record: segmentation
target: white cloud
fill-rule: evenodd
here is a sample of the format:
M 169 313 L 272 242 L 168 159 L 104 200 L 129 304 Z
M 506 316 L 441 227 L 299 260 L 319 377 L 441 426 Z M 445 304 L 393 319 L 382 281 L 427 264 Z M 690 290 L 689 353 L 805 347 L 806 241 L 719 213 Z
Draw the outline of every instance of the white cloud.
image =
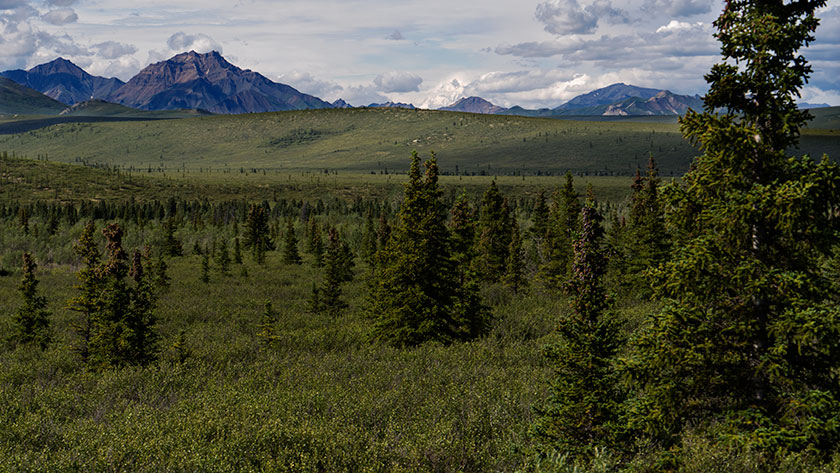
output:
M 132 55 L 137 52 L 137 48 L 133 45 L 121 43 L 114 41 L 108 41 L 92 45 L 91 48 L 97 51 L 100 56 L 105 59 L 116 59 L 125 56 Z
M 184 52 L 193 50 L 199 53 L 205 53 L 213 51 L 223 52 L 221 45 L 208 35 L 202 34 L 187 34 L 183 32 L 177 32 L 169 37 L 166 42 L 171 51 Z
M 703 24 L 702 22 L 698 22 L 693 25 L 691 23 L 681 22 L 677 20 L 671 20 L 668 24 L 660 27 L 656 30 L 656 33 L 665 33 L 677 31 L 690 29 L 694 27 L 698 27 L 702 28 Z
M 424 80 L 415 74 L 404 72 L 390 72 L 378 75 L 373 82 L 380 91 L 387 93 L 401 93 L 406 92 L 419 91 L 419 86 Z
M 600 19 L 611 23 L 628 21 L 625 12 L 613 8 L 609 0 L 597 0 L 586 6 L 582 6 L 575 0 L 548 0 L 537 5 L 535 15 L 537 20 L 544 24 L 545 31 L 556 35 L 579 34 L 587 34 L 595 32 Z
M 278 76 L 279 82 L 289 85 L 302 92 L 307 94 L 314 95 L 326 100 L 333 101 L 340 97 L 341 93 L 344 89 L 341 85 L 331 81 L 321 80 L 314 77 L 308 72 L 296 71 L 292 71 Z
M 664 12 L 670 16 L 683 17 L 691 16 L 710 12 L 712 3 L 711 0 L 645 0 L 643 9 L 651 13 Z
M 77 3 L 77 0 L 47 0 L 46 3 L 47 5 L 54 6 L 67 7 Z
M 53 10 L 46 13 L 41 16 L 42 20 L 50 24 L 58 26 L 76 22 L 78 20 L 78 16 L 74 10 L 70 8 Z

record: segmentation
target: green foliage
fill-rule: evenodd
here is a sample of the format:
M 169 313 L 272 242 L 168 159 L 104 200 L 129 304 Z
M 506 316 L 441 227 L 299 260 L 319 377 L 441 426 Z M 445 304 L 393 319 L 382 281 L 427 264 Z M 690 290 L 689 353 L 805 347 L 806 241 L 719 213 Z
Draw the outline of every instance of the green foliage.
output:
M 581 207 L 578 194 L 574 186 L 574 179 L 571 173 L 567 171 L 565 184 L 554 193 L 549 213 L 548 227 L 546 232 L 544 256 L 545 260 L 540 269 L 541 275 L 548 286 L 558 288 L 562 286 L 567 276 L 572 258 L 572 243 L 579 226 L 579 218 Z
M 266 251 L 274 250 L 274 246 L 269 235 L 268 214 L 265 208 L 260 205 L 250 205 L 244 228 L 244 238 L 243 245 L 251 250 L 255 260 L 259 264 L 263 264 Z
M 173 257 L 174 256 L 181 256 L 183 253 L 182 243 L 175 237 L 174 233 L 176 229 L 175 218 L 169 218 L 164 228 L 164 236 L 162 244 L 162 252 L 167 256 Z
M 275 333 L 275 329 L 277 322 L 277 317 L 270 300 L 266 300 L 264 304 L 264 309 L 262 314 L 260 323 L 258 325 L 259 332 L 257 334 L 260 340 L 260 344 L 265 348 L 269 348 L 273 345 L 280 339 L 279 335 Z
M 607 447 L 611 449 L 620 445 L 620 422 L 622 394 L 618 386 L 618 373 L 616 369 L 616 357 L 621 344 L 618 325 L 611 309 L 612 304 L 603 284 L 606 266 L 603 244 L 603 229 L 593 201 L 582 208 L 580 236 L 574 241 L 574 257 L 567 289 L 571 297 L 571 312 L 563 317 L 557 327 L 558 342 L 546 348 L 546 358 L 555 373 L 550 384 L 550 394 L 545 405 L 537 409 L 540 418 L 534 426 L 534 433 L 546 452 L 554 449 L 569 453 L 574 459 L 590 459 L 597 453 L 596 448 Z
M 100 298 L 104 283 L 100 269 L 100 261 L 101 255 L 95 237 L 96 228 L 93 221 L 88 221 L 74 248 L 75 252 L 82 260 L 83 266 L 78 273 L 79 284 L 75 287 L 78 292 L 77 296 L 68 301 L 67 308 L 80 313 L 80 318 L 73 324 L 78 338 L 76 349 L 84 362 L 88 362 L 96 317 L 101 308 L 102 302 Z
M 761 2 L 731 1 L 715 23 L 725 59 L 738 61 L 716 64 L 707 78 L 711 85 L 705 101 L 706 113 L 689 112 L 680 122 L 686 136 L 700 143 L 706 152 L 698 158 L 682 184 L 668 186 L 663 190 L 677 248 L 672 259 L 656 271 L 656 294 L 665 300 L 665 308 L 654 316 L 636 343 L 638 353 L 629 366 L 640 388 L 633 423 L 655 445 L 666 448 L 677 445 L 689 426 L 714 426 L 713 437 L 775 454 L 810 450 L 826 456 L 840 445 L 840 389 L 836 376 L 840 360 L 840 314 L 817 263 L 828 254 L 839 230 L 836 212 L 840 202 L 840 169 L 826 159 L 817 163 L 808 158 L 787 158 L 784 150 L 795 143 L 808 113 L 797 110 L 794 99 L 811 69 L 796 50 L 810 42 L 818 22 L 812 13 L 825 2 Z M 726 114 L 713 113 L 723 107 Z
M 298 240 L 295 233 L 294 225 L 291 219 L 287 219 L 287 227 L 284 241 L 283 258 L 283 262 L 286 264 L 302 264 L 302 260 L 298 251 Z
M 495 182 L 493 180 L 483 197 L 479 213 L 478 228 L 476 240 L 476 267 L 479 275 L 482 279 L 490 281 L 499 281 L 505 274 L 511 240 L 511 231 L 510 227 L 511 213 L 507 200 L 502 197 Z
M 347 252 L 347 245 L 341 239 L 336 229 L 332 227 L 328 229 L 328 239 L 323 280 L 320 289 L 313 288 L 311 305 L 315 312 L 323 313 L 336 318 L 347 305 L 341 296 L 343 284 L 352 280 L 352 269 L 347 269 L 348 262 L 352 265 L 352 258 L 348 259 Z
M 375 319 L 373 334 L 375 338 L 396 346 L 410 346 L 429 341 L 451 342 L 475 337 L 486 329 L 488 314 L 468 287 L 459 284 L 458 270 L 451 254 L 451 237 L 446 225 L 446 210 L 441 200 L 441 192 L 438 186 L 438 169 L 434 154 L 426 164 L 425 179 L 421 174 L 419 157 L 415 151 L 412 155 L 408 181 L 405 185 L 405 196 L 400 208 L 399 221 L 386 245 L 377 256 L 377 266 L 370 286 L 369 311 Z
M 239 265 L 243 264 L 240 241 L 238 237 L 234 238 L 233 256 L 233 260 L 235 264 Z
M 34 344 L 44 350 L 51 340 L 50 329 L 50 313 L 47 309 L 47 299 L 38 293 L 38 281 L 35 277 L 35 270 L 37 266 L 29 253 L 24 252 L 22 258 L 22 269 L 23 275 L 18 288 L 23 301 L 21 305 L 12 317 L 15 327 L 12 340 L 21 344 Z
M 205 250 L 202 255 L 201 262 L 201 269 L 200 280 L 205 283 L 209 283 L 210 279 L 210 263 L 209 252 Z
M 323 261 L 324 255 L 324 246 L 320 227 L 316 221 L 313 218 L 310 222 L 309 237 L 307 241 L 308 245 L 307 251 L 313 256 L 313 263 L 315 267 L 322 267 L 324 263 Z
M 219 271 L 220 275 L 224 276 L 228 276 L 230 273 L 230 265 L 231 261 L 228 249 L 227 241 L 226 239 L 222 239 L 216 253 L 215 257 L 216 261 L 216 265 Z
M 516 293 L 520 291 L 527 283 L 527 279 L 524 274 L 525 268 L 525 258 L 519 225 L 513 217 L 510 223 L 511 239 L 508 250 L 505 273 L 502 281 Z

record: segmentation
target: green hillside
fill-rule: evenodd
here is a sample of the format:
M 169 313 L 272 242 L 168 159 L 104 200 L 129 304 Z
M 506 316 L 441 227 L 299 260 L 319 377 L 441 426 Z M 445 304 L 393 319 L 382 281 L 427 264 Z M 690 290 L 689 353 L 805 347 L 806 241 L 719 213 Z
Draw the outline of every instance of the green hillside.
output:
M 587 122 L 421 110 L 383 109 L 333 109 L 240 115 L 209 116 L 188 119 L 138 122 L 65 123 L 13 135 L 0 136 L 0 149 L 30 156 L 47 155 L 54 161 L 95 163 L 147 169 L 207 169 L 332 170 L 374 172 L 403 170 L 406 157 L 414 148 L 423 155 L 433 150 L 437 152 L 444 172 L 499 174 L 527 174 L 562 173 L 567 170 L 587 174 L 611 174 L 630 175 L 645 164 L 652 153 L 665 175 L 678 175 L 686 171 L 690 160 L 699 152 L 682 138 L 677 124 L 658 122 Z M 818 155 L 840 148 L 840 131 L 821 131 L 805 132 L 802 142 L 802 152 Z
M 19 114 L 23 115 L 44 114 L 57 114 L 67 106 L 49 97 L 34 90 L 22 86 L 7 78 L 0 77 L 0 114 Z
M 65 116 L 82 117 L 120 117 L 143 118 L 185 118 L 211 115 L 209 112 L 197 110 L 185 110 L 149 111 L 136 109 L 122 105 L 101 100 L 92 100 L 76 104 L 71 107 L 64 110 L 61 115 Z

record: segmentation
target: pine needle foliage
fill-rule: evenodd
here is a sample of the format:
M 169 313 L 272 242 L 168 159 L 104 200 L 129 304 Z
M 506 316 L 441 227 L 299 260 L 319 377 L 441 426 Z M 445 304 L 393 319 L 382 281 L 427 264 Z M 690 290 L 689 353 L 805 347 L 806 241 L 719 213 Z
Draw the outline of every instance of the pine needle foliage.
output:
M 562 317 L 557 329 L 557 342 L 547 347 L 545 355 L 554 373 L 550 386 L 550 395 L 545 405 L 537 409 L 539 418 L 532 429 L 544 451 L 556 450 L 566 452 L 578 459 L 590 459 L 599 448 L 616 446 L 619 438 L 622 398 L 616 366 L 616 356 L 620 347 L 619 328 L 612 310 L 612 303 L 603 283 L 606 270 L 606 262 L 603 245 L 604 232 L 594 202 L 589 201 L 581 210 L 581 228 L 579 236 L 574 242 L 570 278 L 566 284 L 566 290 L 570 295 L 571 311 Z
M 257 335 L 263 348 L 268 349 L 278 341 L 280 337 L 276 332 L 277 317 L 270 300 L 266 300 L 264 304 L 264 308 L 258 328 L 259 330 Z
M 13 341 L 20 344 L 38 346 L 41 350 L 45 349 L 51 340 L 50 329 L 50 312 L 46 309 L 47 301 L 45 297 L 39 294 L 38 287 L 39 281 L 35 278 L 36 263 L 29 253 L 24 252 L 22 258 L 22 277 L 18 289 L 23 301 L 21 305 L 12 317 L 14 324 Z
M 690 426 L 706 428 L 718 438 L 775 453 L 806 450 L 826 456 L 840 445 L 840 384 L 836 381 L 840 358 L 840 311 L 830 297 L 827 284 L 817 262 L 828 254 L 840 227 L 840 169 L 825 158 L 819 162 L 785 155 L 795 144 L 809 113 L 797 109 L 794 99 L 812 71 L 798 50 L 811 42 L 818 23 L 814 13 L 825 1 L 759 1 L 732 0 L 715 23 L 725 61 L 714 66 L 706 78 L 710 84 L 703 113 L 689 111 L 680 121 L 684 136 L 700 144 L 705 153 L 696 159 L 684 182 L 664 188 L 668 221 L 676 238 L 674 257 L 656 272 L 656 293 L 666 303 L 637 342 L 637 354 L 630 366 L 641 392 L 633 422 L 655 444 L 667 449 L 677 444 Z
M 418 155 L 414 151 L 398 219 L 384 248 L 378 253 L 376 272 L 370 283 L 369 311 L 374 319 L 373 338 L 397 346 L 411 346 L 430 341 L 447 343 L 471 338 L 485 332 L 489 315 L 487 310 L 481 305 L 475 288 L 460 285 L 456 264 L 452 256 L 451 237 L 446 224 L 446 209 L 441 198 L 441 191 L 438 185 L 438 166 L 434 155 L 425 163 L 426 171 L 424 177 Z
M 291 219 L 288 219 L 284 242 L 283 263 L 288 264 L 294 264 L 298 265 L 303 263 L 298 250 L 298 240 L 296 236 L 294 225 Z

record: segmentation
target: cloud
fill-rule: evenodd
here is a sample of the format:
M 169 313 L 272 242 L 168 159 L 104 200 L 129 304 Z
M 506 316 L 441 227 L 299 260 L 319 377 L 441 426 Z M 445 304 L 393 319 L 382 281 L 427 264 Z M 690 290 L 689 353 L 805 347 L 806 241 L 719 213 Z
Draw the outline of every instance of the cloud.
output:
M 172 51 L 184 52 L 193 50 L 199 53 L 206 53 L 212 51 L 217 51 L 222 54 L 222 46 L 210 37 L 204 34 L 187 34 L 183 32 L 177 32 L 169 37 L 167 41 L 168 46 Z
M 46 13 L 41 16 L 42 20 L 50 24 L 59 26 L 75 22 L 78 20 L 78 16 L 73 9 L 68 8 L 66 9 L 62 9 L 52 10 Z
M 711 12 L 711 0 L 646 0 L 642 8 L 646 11 L 656 13 L 663 12 L 673 17 L 684 17 Z
M 293 71 L 278 76 L 278 80 L 282 83 L 287 84 L 302 92 L 319 97 L 323 99 L 333 101 L 339 97 L 344 88 L 335 82 L 317 79 L 307 72 Z
M 389 93 L 395 93 L 414 92 L 419 91 L 419 85 L 423 82 L 422 78 L 414 74 L 406 72 L 390 72 L 385 74 L 381 74 L 376 77 L 373 82 L 382 92 Z
M 28 6 L 28 1 L 24 0 L 0 0 L 0 10 L 10 10 L 18 8 L 24 6 Z
M 92 45 L 91 48 L 97 51 L 98 55 L 105 59 L 109 59 L 110 60 L 119 58 L 125 56 L 132 55 L 137 52 L 137 48 L 133 45 L 121 43 L 114 41 L 108 41 Z
M 396 30 L 395 30 L 384 39 L 393 40 L 397 41 L 405 39 L 400 31 Z
M 612 23 L 625 22 L 629 21 L 625 12 L 613 8 L 609 0 L 596 0 L 591 4 L 584 7 L 575 0 L 548 0 L 537 5 L 535 16 L 537 20 L 544 24 L 545 31 L 557 35 L 580 34 L 592 34 L 596 29 L 600 19 Z
M 47 0 L 46 3 L 47 5 L 54 6 L 67 7 L 77 3 L 77 0 Z

